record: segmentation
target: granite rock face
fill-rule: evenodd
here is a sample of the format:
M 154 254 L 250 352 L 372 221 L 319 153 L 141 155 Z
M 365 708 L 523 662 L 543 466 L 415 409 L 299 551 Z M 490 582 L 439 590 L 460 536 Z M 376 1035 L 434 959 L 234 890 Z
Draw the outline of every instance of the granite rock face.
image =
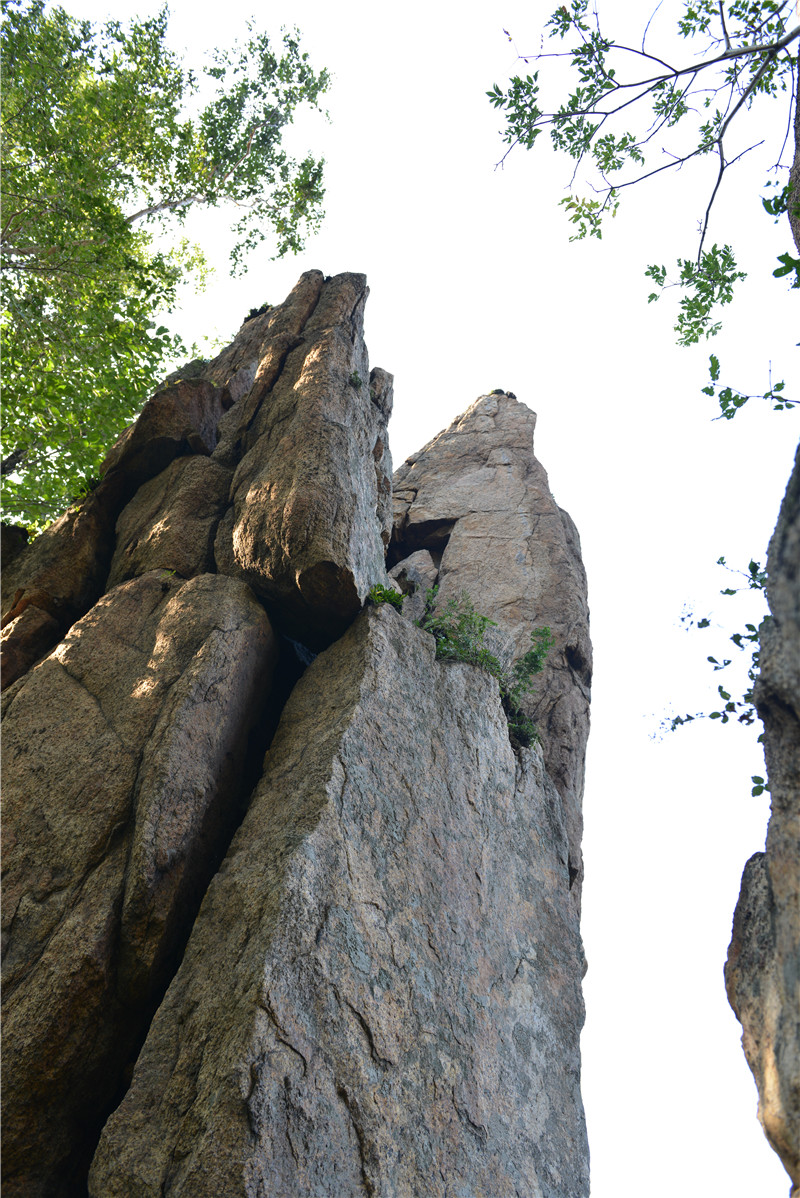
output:
M 577 531 L 570 517 L 554 503 L 545 471 L 532 452 L 536 415 L 513 396 L 497 392 L 480 398 L 460 417 L 397 470 L 394 477 L 395 518 L 390 560 L 397 572 L 422 549 L 433 556 L 441 600 L 467 591 L 477 611 L 490 617 L 512 641 L 514 661 L 530 648 L 530 633 L 535 627 L 550 626 L 556 642 L 532 695 L 524 704 L 540 731 L 547 769 L 563 800 L 570 847 L 570 874 L 578 898 L 582 876 L 581 836 L 585 749 L 588 736 L 592 656 L 589 636 L 587 590 Z
M 232 513 L 221 529 L 218 553 L 241 573 L 292 635 L 318 649 L 342 633 L 361 608 L 371 586 L 385 578 L 384 556 L 390 533 L 391 466 L 386 429 L 392 402 L 391 376 L 380 370 L 371 375 L 363 335 L 363 308 L 368 292 L 364 276 L 352 274 L 321 283 L 317 303 L 296 337 L 285 332 L 276 314 L 278 349 L 268 351 L 242 410 L 231 414 L 231 428 L 226 427 L 217 460 L 230 461 L 230 440 L 236 444 L 239 456 L 231 484 Z M 281 358 L 280 372 L 273 378 L 272 358 Z M 255 400 L 264 390 L 265 397 L 255 409 Z
M 394 533 L 388 425 L 393 378 L 369 365 L 363 338 L 364 276 L 308 271 L 283 304 L 258 310 L 214 362 L 196 361 L 169 378 L 109 453 L 100 485 L 27 547 L 4 537 L 15 558 L 4 575 L 3 872 L 3 1184 L 11 1198 L 82 1198 L 102 1195 L 352 1195 L 580 1198 L 588 1192 L 588 1156 L 579 1087 L 582 951 L 578 928 L 579 832 L 589 664 L 585 586 L 574 528 L 555 505 L 532 452 L 533 414 L 508 395 L 485 396 L 399 473 Z M 413 624 L 433 584 L 446 596 L 467 588 L 478 609 L 498 622 L 495 650 L 510 661 L 526 652 L 531 628 L 549 623 L 557 637 L 555 667 L 541 678 L 534 706 L 543 748 L 512 749 L 496 681 L 471 665 L 436 662 L 434 639 Z M 374 582 L 408 592 L 403 614 L 363 604 Z
M 275 659 L 274 639 L 266 615 L 242 581 L 206 575 L 181 584 L 157 570 L 117 588 L 93 607 L 46 660 L 8 691 L 3 723 L 3 1189 L 9 1196 L 49 1198 L 74 1193 L 85 1127 L 101 1123 L 174 968 L 202 894 L 241 815 L 248 739 Z
M 768 553 L 768 598 L 772 616 L 760 628 L 760 674 L 755 690 L 756 705 L 764 726 L 765 753 L 771 797 L 771 811 L 765 852 L 754 855 L 745 867 L 725 973 L 729 1000 L 743 1027 L 743 1048 L 759 1089 L 759 1118 L 770 1143 L 778 1154 L 793 1182 L 792 1195 L 800 1195 L 800 894 L 800 450 L 797 457 Z
M 291 696 L 242 827 L 205 898 L 180 969 L 152 1025 L 127 1095 L 105 1128 L 89 1179 L 93 1198 L 136 1194 L 207 1198 L 266 1195 L 475 1195 L 578 1198 L 588 1193 L 587 1152 L 579 1085 L 582 952 L 575 911 L 569 900 L 568 848 L 562 803 L 536 749 L 513 755 L 495 681 L 472 666 L 434 662 L 434 639 L 384 607 L 367 610 L 343 638 L 314 661 Z
M 371 373 L 363 337 L 363 308 L 368 292 L 364 275 L 346 274 L 327 279 L 317 270 L 305 273 L 284 303 L 245 323 L 233 343 L 214 359 L 159 389 L 107 455 L 100 485 L 19 553 L 3 576 L 2 625 L 2 686 L 7 687 L 50 650 L 108 586 L 156 567 L 175 570 L 184 577 L 210 569 L 244 578 L 270 606 L 271 618 L 298 639 L 318 648 L 340 635 L 357 614 L 371 586 L 384 579 L 384 556 L 391 529 L 391 460 L 386 429 L 392 406 L 392 376 L 378 367 Z M 159 480 L 143 495 L 138 492 L 149 480 Z

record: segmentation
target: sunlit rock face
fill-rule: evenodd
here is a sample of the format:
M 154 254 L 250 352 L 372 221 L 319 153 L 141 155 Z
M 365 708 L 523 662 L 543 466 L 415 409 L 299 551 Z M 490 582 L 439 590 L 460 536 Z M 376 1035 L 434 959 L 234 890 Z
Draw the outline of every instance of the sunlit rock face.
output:
M 745 866 L 725 973 L 729 1000 L 743 1027 L 742 1045 L 759 1090 L 759 1118 L 769 1140 L 793 1181 L 792 1195 L 800 1194 L 800 906 L 800 644 L 800 453 L 790 480 L 768 554 L 768 596 L 771 615 L 760 628 L 760 674 L 755 690 L 756 705 L 764 726 L 764 743 L 772 810 L 764 853 L 756 853 Z
M 237 570 L 266 602 L 292 636 L 319 649 L 341 634 L 360 610 L 371 586 L 382 580 L 391 519 L 391 465 L 386 428 L 392 405 L 392 379 L 383 371 L 370 372 L 363 332 L 363 311 L 368 291 L 364 275 L 346 274 L 325 281 L 318 272 L 309 272 L 282 309 L 276 309 L 274 333 L 269 312 L 264 315 L 266 344 L 252 387 L 241 411 L 235 406 L 222 423 L 221 442 L 213 457 L 222 463 L 236 463 L 231 486 L 232 508 L 218 529 L 217 550 L 221 568 Z M 316 289 L 317 299 L 312 311 L 309 299 Z
M 393 378 L 369 364 L 363 338 L 364 276 L 308 271 L 283 304 L 256 312 L 214 362 L 195 362 L 166 381 L 108 455 L 99 487 L 13 559 L 4 606 L 4 930 L 3 1185 L 10 1198 L 170 1195 L 484 1195 L 581 1198 L 588 1193 L 588 1152 L 578 1080 L 584 961 L 579 933 L 580 816 L 590 665 L 585 583 L 574 525 L 555 504 L 532 448 L 534 414 L 504 392 L 483 397 L 396 474 L 394 526 L 388 424 Z M 530 705 L 542 744 L 512 748 L 496 680 L 473 665 L 436 660 L 433 636 L 414 625 L 434 584 L 444 600 L 465 590 L 493 621 L 492 648 L 508 665 L 526 652 L 532 628 L 550 625 L 556 645 Z M 376 582 L 406 591 L 405 611 L 363 604 Z
M 589 730 L 589 702 L 592 667 L 586 582 L 577 530 L 568 514 L 557 506 L 549 488 L 546 472 L 533 454 L 536 414 L 510 394 L 496 392 L 479 398 L 466 412 L 397 470 L 394 477 L 394 527 L 391 557 L 393 563 L 424 549 L 433 554 L 441 600 L 467 591 L 477 610 L 491 617 L 512 642 L 512 659 L 518 659 L 530 646 L 530 632 L 537 627 L 550 626 L 556 642 L 534 691 L 525 704 L 540 730 L 546 766 L 563 800 L 570 847 L 570 871 L 575 899 L 579 897 L 582 874 L 581 840 L 585 749 Z
M 206 896 L 180 969 L 152 1025 L 128 1094 L 105 1128 L 89 1179 L 93 1196 L 166 1193 L 195 1198 L 268 1194 L 582 1195 L 588 1193 L 586 1141 L 579 1087 L 578 1033 L 582 1022 L 580 937 L 569 895 L 568 850 L 562 803 L 536 748 L 513 754 L 495 682 L 474 666 L 436 663 L 432 638 L 384 607 L 366 611 L 339 642 L 317 658 L 292 693 L 243 825 Z

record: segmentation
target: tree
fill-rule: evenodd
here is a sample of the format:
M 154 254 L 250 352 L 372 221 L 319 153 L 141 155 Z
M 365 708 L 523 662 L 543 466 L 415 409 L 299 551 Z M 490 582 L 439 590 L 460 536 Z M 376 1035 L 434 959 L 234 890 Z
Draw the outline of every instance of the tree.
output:
M 200 81 L 166 45 L 167 11 L 125 28 L 113 20 L 98 30 L 39 0 L 3 0 L 2 50 L 4 126 L 2 247 L 2 339 L 4 400 L 2 455 L 4 517 L 41 529 L 90 483 L 108 446 L 134 416 L 171 359 L 186 350 L 158 319 L 175 304 L 179 283 L 189 275 L 202 284 L 207 269 L 202 252 L 173 232 L 194 205 L 236 204 L 236 243 L 231 255 L 233 271 L 241 271 L 248 253 L 269 236 L 275 257 L 298 251 L 321 218 L 323 163 L 310 155 L 298 163 L 281 146 L 282 133 L 301 103 L 315 107 L 330 83 L 326 72 L 315 73 L 300 50 L 297 32 L 285 33 L 279 54 L 250 24 L 245 45 L 216 53 L 202 70 L 213 98 L 191 116 Z M 172 246 L 163 250 L 154 239 L 171 232 Z
M 583 169 L 593 196 L 571 193 L 560 201 L 577 230 L 571 240 L 602 235 L 603 218 L 616 213 L 624 190 L 707 154 L 716 156 L 717 173 L 700 222 L 699 242 L 695 256 L 678 260 L 677 284 L 685 290 L 675 330 L 680 344 L 687 346 L 717 333 L 721 325 L 711 317 L 715 306 L 730 303 L 735 283 L 744 278 L 729 244 L 706 246 L 712 207 L 726 174 L 753 146 L 729 150 L 736 120 L 759 100 L 787 95 L 784 114 L 773 103 L 771 129 L 776 145 L 773 173 L 789 172 L 786 182 L 762 201 L 770 215 L 788 214 L 797 249 L 800 254 L 800 106 L 797 89 L 797 57 L 790 52 L 800 37 L 800 25 L 789 27 L 795 6 L 787 0 L 687 0 L 677 26 L 681 38 L 707 38 L 706 49 L 685 65 L 674 66 L 644 48 L 654 12 L 645 28 L 640 49 L 616 43 L 603 34 L 596 9 L 589 19 L 588 0 L 572 0 L 570 7 L 561 4 L 547 23 L 551 38 L 577 35 L 572 50 L 534 56 L 536 62 L 567 57 L 577 74 L 574 89 L 556 111 L 546 112 L 539 107 L 539 73 L 513 77 L 506 92 L 496 85 L 486 94 L 507 119 L 503 137 L 509 147 L 501 163 L 517 145 L 531 150 L 543 128 L 548 128 L 555 148 L 574 159 L 573 183 Z M 723 416 L 731 419 L 750 397 L 723 387 L 718 395 Z M 800 259 L 783 253 L 775 276 L 794 275 L 794 286 L 800 286 Z M 670 282 L 664 265 L 650 265 L 646 272 L 659 289 L 648 297 L 653 302 Z M 780 383 L 764 395 L 778 411 L 790 406 Z M 794 125 L 794 159 L 790 168 L 785 153 Z M 697 117 L 697 130 L 684 147 L 686 125 Z M 719 382 L 719 362 L 711 358 L 712 385 Z M 633 59 L 640 69 L 624 79 L 622 73 Z M 638 112 L 641 128 L 632 132 L 627 122 Z M 520 56 L 527 65 L 533 56 Z
M 571 51 L 535 55 L 535 62 L 566 58 L 577 75 L 573 90 L 554 112 L 539 108 L 539 73 L 512 77 L 506 92 L 496 85 L 486 95 L 507 119 L 503 137 L 508 146 L 499 166 L 516 146 L 531 149 L 542 130 L 548 128 L 554 146 L 574 160 L 573 185 L 583 169 L 593 195 L 586 197 L 572 192 L 560 201 L 576 230 L 570 240 L 602 236 L 602 219 L 617 212 L 623 191 L 702 156 L 714 155 L 718 169 L 699 221 L 699 242 L 694 257 L 679 259 L 676 283 L 670 282 L 664 265 L 650 265 L 645 273 L 657 286 L 648 301 L 656 301 L 665 287 L 677 285 L 684 291 L 675 328 L 678 344 L 688 346 L 718 333 L 722 323 L 711 314 L 731 301 L 734 285 L 744 279 L 730 244 L 706 246 L 713 205 L 728 171 L 755 146 L 729 148 L 738 117 L 764 99 L 772 100 L 771 120 L 762 123 L 774 140 L 774 163 L 763 207 L 774 219 L 786 214 L 800 255 L 800 96 L 797 55 L 790 52 L 800 41 L 800 25 L 789 26 L 796 6 L 785 0 L 685 0 L 677 25 L 681 38 L 707 38 L 705 48 L 685 65 L 675 66 L 645 48 L 655 11 L 646 24 L 639 49 L 615 42 L 603 34 L 596 9 L 588 17 L 589 0 L 574 0 L 556 10 L 547 23 L 551 38 L 577 37 Z M 679 715 L 661 725 L 672 729 L 705 715 L 723 722 L 754 722 L 753 686 L 758 672 L 758 630 L 754 622 L 728 638 L 745 657 L 747 679 L 739 696 L 719 684 L 719 711 Z M 720 383 L 721 368 L 717 356 L 710 355 L 710 383 L 701 389 L 718 400 L 721 418 L 732 419 L 753 396 Z M 800 287 L 800 259 L 787 252 L 781 255 L 773 275 L 792 279 L 792 287 Z M 780 381 L 761 395 L 777 412 L 796 406 Z M 752 559 L 743 574 L 747 590 L 764 591 L 766 576 L 760 564 Z M 711 621 L 685 612 L 683 626 L 710 629 Z M 714 672 L 728 668 L 735 658 L 707 657 Z M 753 794 L 761 793 L 766 785 L 761 777 L 753 777 Z M 622 77 L 630 61 L 640 68 L 629 77 Z M 685 130 L 694 117 L 698 125 L 686 141 Z M 639 130 L 632 131 L 628 122 L 638 112 Z M 726 588 L 721 593 L 729 596 L 744 588 Z M 527 65 L 533 56 L 520 55 Z

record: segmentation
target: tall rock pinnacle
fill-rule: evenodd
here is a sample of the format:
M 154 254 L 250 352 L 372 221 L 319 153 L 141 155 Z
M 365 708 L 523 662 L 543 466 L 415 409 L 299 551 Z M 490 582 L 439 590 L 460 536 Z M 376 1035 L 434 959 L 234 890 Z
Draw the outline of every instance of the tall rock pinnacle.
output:
M 108 454 L 100 486 L 18 554 L 4 576 L 3 1188 L 9 1198 L 288 1198 L 306 1196 L 585 1198 L 588 1193 L 588 1152 L 580 1090 L 583 954 L 579 932 L 580 816 L 591 662 L 585 582 L 575 527 L 554 502 L 532 448 L 534 414 L 505 393 L 484 396 L 394 476 L 385 432 L 392 405 L 392 376 L 369 365 L 363 338 L 364 276 L 309 271 L 282 305 L 260 311 L 212 363 L 197 363 L 167 380 Z M 437 660 L 435 638 L 413 623 L 434 584 L 443 600 L 466 593 L 495 624 L 491 648 L 508 666 L 528 650 L 532 629 L 549 625 L 556 645 L 529 703 L 542 743 L 512 745 L 496 679 L 474 664 Z M 403 612 L 365 601 L 375 583 L 407 592 Z

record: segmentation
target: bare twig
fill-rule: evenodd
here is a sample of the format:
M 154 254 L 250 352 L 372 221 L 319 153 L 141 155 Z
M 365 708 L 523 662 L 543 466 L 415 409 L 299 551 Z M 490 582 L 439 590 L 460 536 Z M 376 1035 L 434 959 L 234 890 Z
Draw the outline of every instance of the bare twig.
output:
M 720 13 L 720 17 L 726 49 L 729 54 L 732 48 L 727 30 L 725 21 L 724 6 L 722 0 L 719 0 L 718 6 Z
M 647 34 L 649 30 L 650 26 L 662 4 L 664 0 L 659 0 L 659 2 L 648 20 L 643 33 L 641 50 L 642 56 L 651 57 L 645 53 L 645 43 Z

